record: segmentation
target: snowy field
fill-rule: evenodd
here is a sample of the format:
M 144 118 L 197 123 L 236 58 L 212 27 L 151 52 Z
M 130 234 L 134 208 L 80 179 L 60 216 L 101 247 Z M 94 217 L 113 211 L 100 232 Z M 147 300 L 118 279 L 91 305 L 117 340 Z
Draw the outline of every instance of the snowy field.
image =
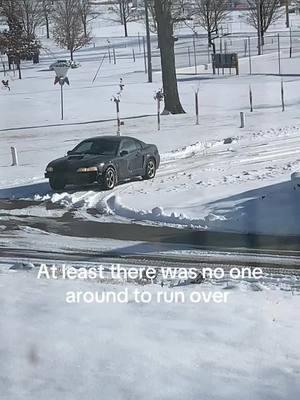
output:
M 155 83 L 147 85 L 141 59 L 135 64 L 126 59 L 115 66 L 106 62 L 94 84 L 92 80 L 97 68 L 97 61 L 83 62 L 81 68 L 69 71 L 71 86 L 65 89 L 65 120 L 60 122 L 59 107 L 59 88 L 53 86 L 53 73 L 46 70 L 50 60 L 45 57 L 39 66 L 25 68 L 23 81 L 13 80 L 11 92 L 1 91 L 0 104 L 2 110 L 1 131 L 0 170 L 1 198 L 26 198 L 48 202 L 74 209 L 81 213 L 92 208 L 98 211 L 97 218 L 107 217 L 146 222 L 200 227 L 206 229 L 229 231 L 298 234 L 300 225 L 296 223 L 299 212 L 296 206 L 299 196 L 290 183 L 290 174 L 300 168 L 300 143 L 298 110 L 300 82 L 296 72 L 300 60 L 296 55 L 292 60 L 283 55 L 282 65 L 286 99 L 286 111 L 281 113 L 280 98 L 280 77 L 276 76 L 276 55 L 268 55 L 253 59 L 255 74 L 249 77 L 247 60 L 241 60 L 241 76 L 212 77 L 209 72 L 196 76 L 179 73 L 179 88 L 183 105 L 188 114 L 177 116 L 162 116 L 162 131 L 156 132 L 155 104 L 152 93 L 160 86 L 160 73 L 154 74 Z M 129 135 L 157 145 L 162 157 L 162 164 L 154 182 L 136 182 L 120 186 L 111 192 L 102 192 L 94 188 L 81 188 L 57 194 L 52 193 L 43 176 L 46 164 L 53 159 L 63 155 L 81 140 L 94 135 L 111 134 L 116 131 L 114 104 L 109 100 L 117 91 L 120 76 L 125 81 L 125 88 L 121 104 L 121 115 L 124 120 L 123 135 Z M 193 89 L 200 89 L 200 125 L 196 127 L 193 112 Z M 10 146 L 17 146 L 20 166 L 11 168 Z M 251 84 L 254 98 L 254 113 L 249 113 L 248 96 L 249 84 Z M 246 112 L 246 128 L 240 129 L 239 111 Z M 224 138 L 233 137 L 232 143 L 224 144 Z
M 172 288 L 167 285 L 164 289 L 168 294 L 183 290 L 187 298 L 192 291 L 206 293 L 219 291 L 228 295 L 227 303 L 202 302 L 194 304 L 188 301 L 184 303 L 137 303 L 131 295 L 136 288 L 149 292 L 154 296 L 162 289 L 158 283 L 142 286 L 132 283 L 112 283 L 72 280 L 37 280 L 37 268 L 30 271 L 11 270 L 8 264 L 0 266 L 0 302 L 2 313 L 0 328 L 0 386 L 1 398 L 8 400 L 86 398 L 93 400 L 98 398 L 121 400 L 134 398 L 168 400 L 204 398 L 218 400 L 237 398 L 263 400 L 289 400 L 298 398 L 300 390 L 299 320 L 294 312 L 300 307 L 299 278 L 285 277 L 263 278 L 260 282 L 250 281 L 222 281 Z M 95 303 L 67 304 L 64 299 L 67 291 L 120 292 L 126 288 L 129 292 L 129 299 L 125 304 Z
M 48 70 L 49 64 L 58 58 L 65 58 L 67 54 L 55 47 L 51 41 L 46 41 L 40 65 L 23 64 L 23 80 L 18 80 L 11 71 L 11 91 L 1 90 L 0 97 L 1 118 L 0 127 L 0 199 L 26 199 L 37 203 L 28 209 L 5 211 L 16 216 L 25 214 L 53 217 L 71 211 L 79 217 L 99 221 L 112 221 L 185 227 L 226 232 L 258 233 L 292 235 L 300 234 L 299 215 L 299 190 L 290 180 L 291 174 L 300 169 L 300 126 L 299 122 L 300 84 L 299 73 L 300 55 L 296 38 L 294 55 L 291 59 L 285 46 L 281 53 L 281 76 L 278 75 L 278 53 L 270 50 L 265 55 L 252 57 L 252 75 L 249 74 L 248 57 L 240 59 L 240 75 L 212 75 L 210 66 L 198 65 L 198 74 L 194 75 L 194 68 L 187 66 L 178 68 L 178 82 L 180 95 L 186 114 L 174 116 L 162 116 L 161 132 L 156 129 L 156 105 L 153 99 L 154 92 L 161 87 L 161 74 L 157 69 L 154 73 L 154 83 L 148 85 L 142 54 L 138 54 L 138 42 L 129 37 L 128 47 L 124 47 L 124 39 L 114 39 L 119 56 L 116 66 L 106 57 L 95 80 L 96 73 L 107 47 L 103 39 L 110 27 L 107 21 L 101 38 L 97 24 L 93 28 L 97 35 L 94 45 L 76 52 L 76 58 L 81 64 L 80 68 L 69 71 L 70 87 L 65 87 L 65 120 L 60 119 L 60 89 L 53 85 L 54 73 Z M 162 162 L 156 178 L 150 182 L 137 181 L 121 185 L 110 192 L 103 192 L 95 186 L 68 189 L 62 193 L 53 193 L 43 175 L 48 162 L 65 154 L 81 140 L 92 136 L 116 133 L 115 106 L 111 99 L 118 91 L 121 76 L 125 84 L 121 102 L 122 134 L 136 137 L 146 142 L 156 144 L 161 154 Z M 194 113 L 194 92 L 199 88 L 200 124 L 196 127 Z M 11 167 L 10 145 L 18 148 L 19 166 Z M 284 83 L 285 112 L 281 112 L 281 79 Z M 249 112 L 249 84 L 252 88 L 254 111 Z M 246 128 L 240 129 L 240 111 L 245 112 Z M 131 46 L 135 46 L 137 53 L 136 63 L 130 56 Z M 271 29 L 284 30 L 284 20 Z M 134 36 L 142 27 L 132 25 Z M 294 26 L 298 23 L 295 15 Z

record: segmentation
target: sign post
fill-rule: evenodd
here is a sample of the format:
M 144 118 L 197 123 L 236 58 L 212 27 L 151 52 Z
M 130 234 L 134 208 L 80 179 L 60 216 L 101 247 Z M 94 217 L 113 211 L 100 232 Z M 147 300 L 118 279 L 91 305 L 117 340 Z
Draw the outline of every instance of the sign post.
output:
M 56 74 L 56 75 L 54 83 L 55 85 L 59 82 L 61 89 L 61 119 L 64 120 L 64 97 L 63 88 L 65 83 L 70 84 L 67 75 L 68 71 L 70 67 L 67 63 L 63 64 L 64 63 L 59 63 L 59 65 L 54 65 L 53 68 Z
M 158 131 L 160 131 L 160 103 L 163 101 L 164 97 L 163 90 L 161 89 L 155 93 L 154 100 L 158 101 L 157 102 L 157 121 Z

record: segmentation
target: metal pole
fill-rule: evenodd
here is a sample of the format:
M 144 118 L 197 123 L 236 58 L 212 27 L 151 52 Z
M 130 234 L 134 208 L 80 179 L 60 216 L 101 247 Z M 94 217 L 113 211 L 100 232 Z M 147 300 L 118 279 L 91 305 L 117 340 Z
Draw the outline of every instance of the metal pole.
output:
M 158 127 L 158 131 L 160 131 L 160 100 L 161 99 L 157 98 L 157 119 Z
M 150 28 L 149 23 L 148 4 L 148 0 L 144 0 L 145 12 L 146 32 L 147 45 L 147 49 L 148 69 L 148 82 L 151 83 L 152 81 L 152 64 L 151 45 Z
M 60 84 L 61 88 L 61 120 L 64 120 L 64 105 L 63 90 L 63 84 Z
M 289 0 L 285 0 L 285 4 L 286 20 L 286 28 L 289 28 L 290 27 L 289 16 Z
M 289 31 L 290 45 L 290 58 L 292 58 L 292 28 L 290 27 Z
M 251 85 L 249 85 L 249 96 L 250 108 L 250 112 L 253 112 L 253 98 Z
M 281 96 L 282 108 L 282 112 L 286 111 L 285 110 L 285 106 L 284 93 L 284 86 L 282 78 L 281 80 Z
M 191 67 L 191 60 L 190 49 L 188 46 L 188 53 L 189 67 Z
M 115 48 L 113 48 L 113 54 L 114 64 L 116 64 L 116 55 Z
M 147 66 L 146 51 L 145 39 L 143 36 L 143 49 L 144 61 L 145 73 L 147 73 Z
M 194 62 L 195 74 L 197 74 L 197 62 L 196 51 L 196 47 L 195 34 L 193 37 L 193 44 L 194 58 Z
M 280 37 L 279 32 L 277 37 L 278 39 L 278 72 L 280 76 L 281 74 L 281 63 L 280 48 Z
M 196 120 L 196 125 L 199 125 L 199 108 L 198 95 L 198 91 L 196 91 L 195 94 L 195 104 Z
M 249 64 L 249 72 L 251 76 L 252 73 L 252 67 L 251 52 L 251 40 L 249 35 L 248 40 L 248 48 Z
M 117 118 L 117 135 L 120 136 L 120 128 L 121 124 L 120 119 L 120 109 L 119 104 L 120 100 L 118 99 L 115 100 L 116 104 Z
M 138 31 L 138 43 L 139 51 L 141 54 L 141 43 L 140 38 L 140 34 Z

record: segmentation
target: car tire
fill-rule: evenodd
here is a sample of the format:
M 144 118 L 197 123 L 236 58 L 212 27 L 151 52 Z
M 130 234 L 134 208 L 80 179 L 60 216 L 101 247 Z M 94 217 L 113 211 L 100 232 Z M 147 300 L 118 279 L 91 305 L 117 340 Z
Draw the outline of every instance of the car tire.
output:
M 153 179 L 155 177 L 156 173 L 156 163 L 154 159 L 152 158 L 151 158 L 147 161 L 145 169 L 145 176 L 144 174 L 143 179 L 148 180 Z
M 65 183 L 62 179 L 56 178 L 50 178 L 49 181 L 50 186 L 52 190 L 57 191 L 63 190 L 65 187 Z
M 102 180 L 102 186 L 104 190 L 111 190 L 116 186 L 117 182 L 117 175 L 115 169 L 111 167 L 108 167 L 103 175 Z

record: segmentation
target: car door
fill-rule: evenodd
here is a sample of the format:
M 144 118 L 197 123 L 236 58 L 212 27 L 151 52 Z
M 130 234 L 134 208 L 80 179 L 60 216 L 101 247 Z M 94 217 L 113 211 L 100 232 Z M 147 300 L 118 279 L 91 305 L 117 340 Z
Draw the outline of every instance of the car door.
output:
M 124 179 L 129 178 L 135 175 L 136 175 L 137 165 L 137 156 L 138 150 L 134 140 L 132 139 L 124 139 L 121 143 L 119 151 L 120 155 L 120 169 L 119 173 L 120 177 Z M 126 154 L 123 153 L 126 152 Z

